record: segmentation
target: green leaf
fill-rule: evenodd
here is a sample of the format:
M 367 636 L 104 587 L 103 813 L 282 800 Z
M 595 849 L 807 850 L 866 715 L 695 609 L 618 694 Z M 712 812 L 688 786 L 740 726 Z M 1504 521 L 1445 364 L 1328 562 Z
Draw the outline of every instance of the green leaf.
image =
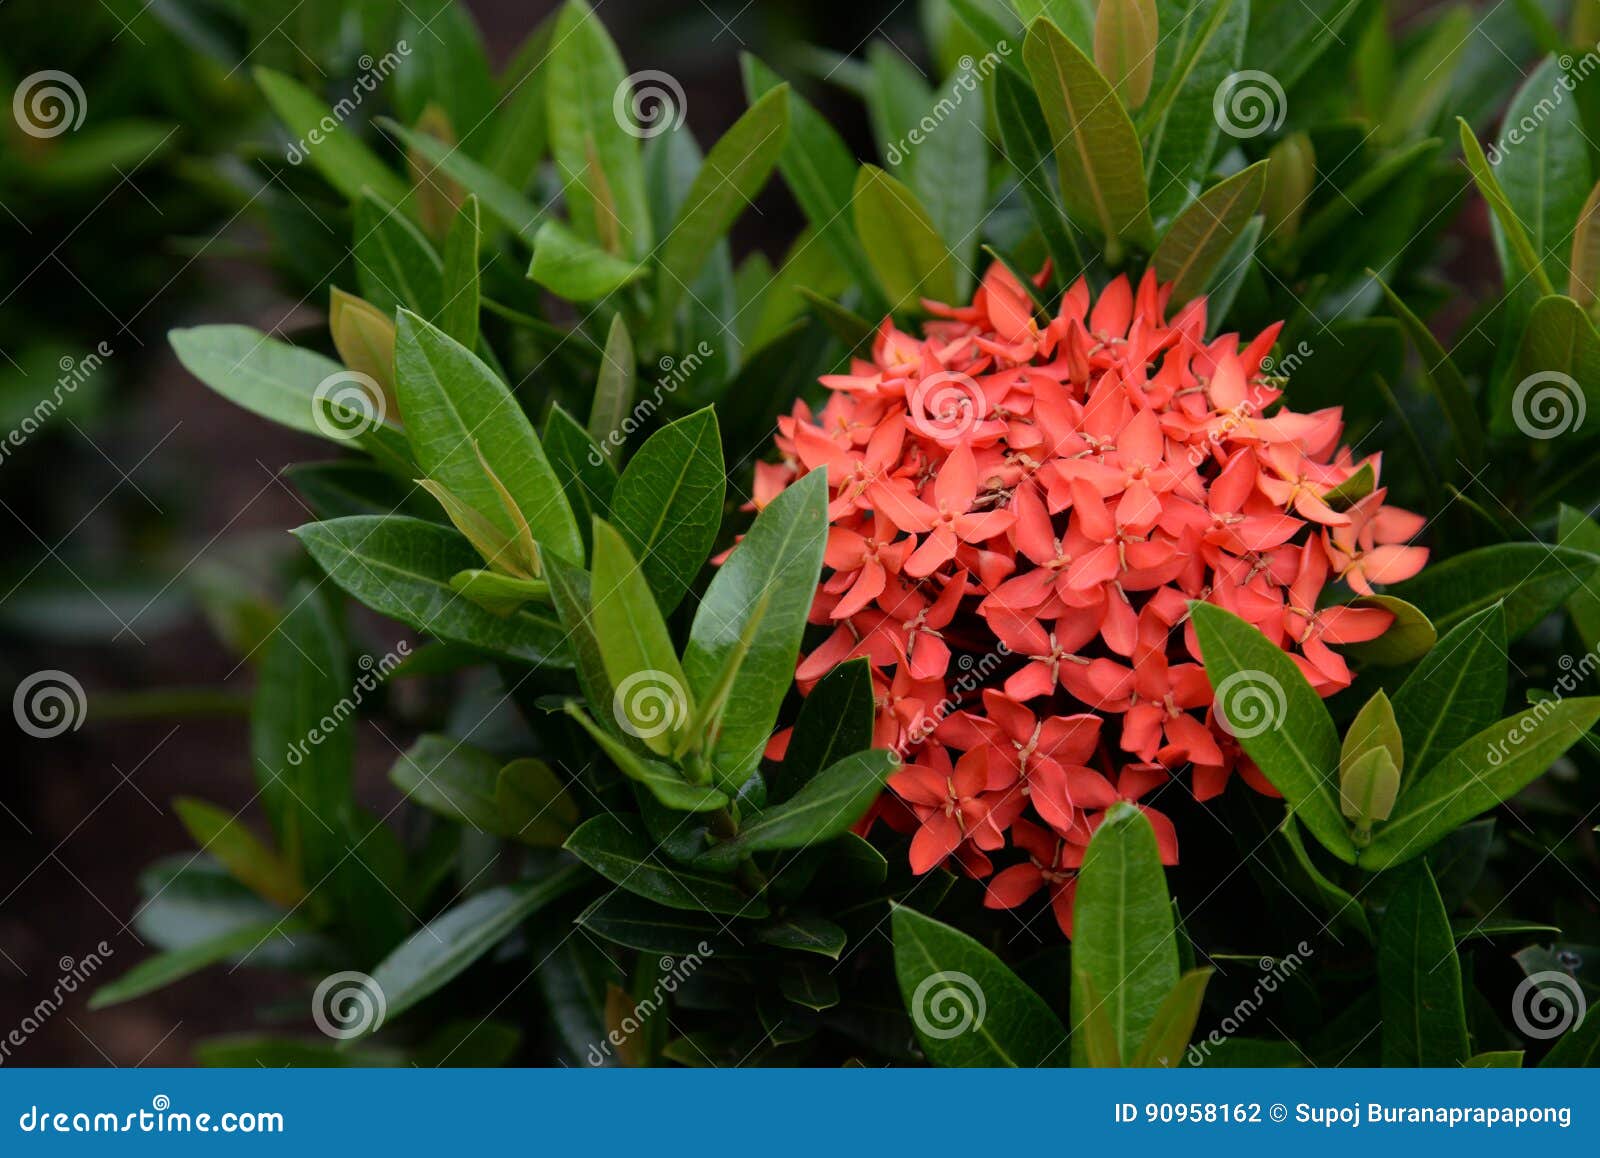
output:
M 1487 1051 L 1474 1055 L 1462 1063 L 1465 1068 L 1522 1068 L 1524 1052 L 1520 1050 L 1505 1050 L 1503 1051 Z
M 299 527 L 294 533 L 337 586 L 375 610 L 432 635 L 530 664 L 564 667 L 571 663 L 563 648 L 564 632 L 554 619 L 525 608 L 505 617 L 496 616 L 457 595 L 449 582 L 456 573 L 479 566 L 478 554 L 453 530 L 431 522 L 396 516 L 352 516 Z
M 662 615 L 640 568 L 619 531 L 598 519 L 594 525 L 593 575 L 592 579 L 593 623 L 608 678 L 615 688 L 612 705 L 595 705 L 600 711 L 609 706 L 619 727 L 643 741 L 654 753 L 670 755 L 679 734 L 694 713 L 687 683 Z
M 484 465 L 499 479 L 542 549 L 573 562 L 582 561 L 583 547 L 572 512 L 526 415 L 503 381 L 478 356 L 411 312 L 400 313 L 396 355 L 398 387 L 407 436 L 422 470 L 512 537 L 518 533 L 518 520 L 505 510 L 500 491 Z
M 707 560 L 721 524 L 727 479 L 716 413 L 710 406 L 658 429 L 630 460 L 610 500 L 612 522 L 639 563 L 663 614 L 669 614 L 679 603 Z
M 1506 633 L 1502 605 L 1498 602 L 1466 618 L 1444 636 L 1395 693 L 1392 703 L 1414 781 L 1429 770 L 1439 758 L 1497 719 L 1507 697 Z
M 749 618 L 764 605 L 760 627 L 751 641 L 710 755 L 718 784 L 737 789 L 754 769 L 774 728 L 779 709 L 793 681 L 799 646 L 815 590 L 827 533 L 827 485 L 823 472 L 815 472 L 785 490 L 759 514 L 745 537 L 714 576 L 699 606 L 683 656 L 683 670 L 694 698 L 705 699 L 726 667 L 729 655 L 744 644 Z
M 372 973 L 372 980 L 386 1002 L 386 1013 L 366 1030 L 370 1033 L 444 986 L 502 941 L 533 914 L 582 883 L 585 875 L 577 865 L 568 865 L 538 881 L 493 887 L 445 911 L 418 930 L 379 963 Z
M 288 909 L 294 908 L 305 896 L 305 888 L 293 866 L 286 863 L 268 847 L 234 814 L 195 798 L 179 797 L 173 803 L 184 826 L 200 846 L 223 864 L 234 878 L 265 899 Z
M 241 927 L 183 948 L 157 954 L 142 961 L 120 977 L 96 990 L 88 1002 L 88 1009 L 98 1010 L 148 994 L 223 961 L 248 956 L 266 943 L 280 936 L 287 942 L 309 930 L 304 922 L 292 917 L 286 917 Z
M 895 311 L 916 311 L 922 298 L 944 301 L 955 300 L 956 268 L 952 256 L 925 209 L 911 189 L 875 165 L 863 165 L 857 177 L 852 196 L 853 221 L 878 283 Z
M 477 346 L 479 325 L 479 260 L 480 229 L 477 197 L 469 195 L 461 205 L 446 237 L 444 249 L 442 287 L 443 299 L 438 326 L 442 332 L 469 350 Z
M 1095 224 L 1105 239 L 1107 261 L 1114 266 L 1120 264 L 1125 243 L 1147 248 L 1153 242 L 1143 158 L 1138 137 L 1125 109 L 1088 57 L 1048 20 L 1036 20 L 1029 28 L 1024 47 L 1024 58 L 1051 132 L 1063 196 L 1070 212 L 1077 221 Z
M 765 93 L 727 131 L 710 150 L 695 177 L 675 221 L 660 247 L 656 304 L 658 335 L 669 334 L 678 304 L 710 256 L 713 248 L 765 185 L 788 139 L 788 85 L 780 85 Z
M 1160 1005 L 1143 1041 L 1128 1064 L 1134 1067 L 1153 1067 L 1176 1068 L 1180 1065 L 1197 1023 L 1204 995 L 1213 970 L 1208 968 L 1185 971 Z
M 1565 285 L 1569 276 L 1566 263 L 1571 238 L 1593 182 L 1588 145 L 1580 120 L 1578 100 L 1551 99 L 1568 79 L 1558 60 L 1549 56 L 1525 80 L 1506 111 L 1504 126 L 1515 126 L 1522 139 L 1517 140 L 1505 129 L 1493 168 L 1509 208 L 1525 230 L 1549 280 L 1540 285 Z
M 1186 302 L 1202 293 L 1216 270 L 1255 212 L 1265 185 L 1266 161 L 1260 161 L 1222 181 L 1205 192 L 1172 223 L 1151 259 L 1161 280 L 1174 282 L 1173 301 Z
M 1399 883 L 1391 895 L 1379 933 L 1378 966 L 1382 1011 L 1382 1049 L 1384 1065 L 1421 1066 L 1454 1066 L 1470 1055 L 1463 999 L 1460 966 L 1451 929 L 1431 873 L 1424 862 L 1416 862 L 1401 871 Z
M 1558 510 L 1558 542 L 1600 556 L 1600 526 L 1582 511 L 1564 504 Z M 1600 649 L 1600 598 L 1585 585 L 1575 591 L 1568 600 L 1566 606 L 1579 637 L 1590 651 Z
M 529 602 L 547 603 L 549 599 L 548 584 L 542 580 L 532 580 L 481 569 L 469 569 L 453 575 L 450 580 L 451 589 L 494 614 L 507 615 Z
M 267 101 L 292 136 L 289 158 L 295 164 L 303 157 L 310 159 L 331 185 L 352 201 L 369 188 L 383 199 L 398 206 L 411 192 L 403 180 L 372 153 L 323 101 L 293 79 L 268 68 L 256 68 L 253 74 Z
M 1438 400 L 1450 425 L 1457 446 L 1470 470 L 1483 459 L 1484 435 L 1472 396 L 1460 371 L 1429 329 L 1404 302 L 1382 280 L 1378 279 L 1391 310 L 1404 327 L 1421 360 L 1424 376 Z
M 564 846 L 602 877 L 635 894 L 670 908 L 717 913 L 738 917 L 761 918 L 769 913 L 766 901 L 749 895 L 726 877 L 671 863 L 660 857 L 638 818 L 607 814 L 591 818 L 574 832 Z
M 790 128 L 777 165 L 820 241 L 847 271 L 851 282 L 864 287 L 874 284 L 873 270 L 853 229 L 850 209 L 857 169 L 852 153 L 829 122 L 798 94 L 790 92 L 788 100 Z M 784 83 L 757 58 L 747 54 L 740 57 L 747 96 L 752 103 Z
M 552 33 L 556 20 L 547 16 L 531 31 L 502 75 L 503 93 L 489 129 L 491 135 L 483 155 L 486 167 L 506 185 L 517 191 L 527 188 L 537 172 L 548 147 L 547 81 Z
M 762 925 L 756 931 L 756 937 L 763 943 L 787 950 L 812 953 L 838 961 L 847 943 L 847 932 L 835 923 L 819 916 L 791 916 Z
M 755 851 L 807 848 L 847 831 L 862 815 L 881 791 L 885 778 L 899 765 L 899 758 L 892 750 L 870 749 L 844 757 L 811 779 L 786 801 L 759 812 L 732 837 L 712 847 L 698 859 L 708 865 L 725 866 Z
M 1455 79 L 1455 68 L 1464 48 L 1472 38 L 1476 22 L 1469 7 L 1463 5 L 1446 10 L 1428 29 L 1421 42 L 1408 53 L 1379 129 L 1379 140 L 1393 144 L 1408 138 L 1429 135 L 1433 130 Z
M 342 365 L 314 352 L 285 344 L 247 326 L 213 325 L 170 331 L 169 340 L 182 365 L 214 391 L 248 411 L 292 429 L 342 443 L 313 400 L 320 384 L 346 371 Z
M 936 130 L 906 142 L 911 149 L 909 184 L 927 210 L 935 230 L 946 243 L 954 261 L 959 294 L 970 292 L 970 281 L 987 212 L 989 187 L 987 166 L 972 164 L 972 158 L 986 155 L 990 146 L 985 137 L 985 89 L 974 82 L 970 92 L 955 79 L 951 81 L 952 96 L 942 96 L 938 109 L 948 109 Z
M 1104 1010 L 1111 1024 L 1121 1059 L 1135 1057 L 1166 998 L 1179 981 L 1178 949 L 1172 912 L 1154 833 L 1145 815 L 1132 805 L 1116 804 L 1092 836 L 1077 882 L 1072 963 L 1073 1063 L 1082 1066 L 1088 1059 L 1078 1030 L 1093 1009 Z M 1084 989 L 1086 978 L 1101 1000 L 1092 1002 Z
M 1593 1068 L 1600 1059 L 1600 1016 L 1591 1012 L 1575 1024 L 1560 1038 L 1539 1063 L 1540 1068 L 1570 1068 L 1574 1067 Z
M 1516 258 L 1516 265 L 1522 273 L 1530 274 L 1541 295 L 1549 295 L 1555 292 L 1541 259 L 1516 212 L 1509 201 L 1468 122 L 1458 116 L 1459 135 L 1466 162 L 1480 193 L 1488 203 L 1499 225 L 1504 244 Z M 1507 268 L 1505 280 L 1509 284 L 1515 284 L 1521 280 L 1516 269 Z
M 525 758 L 506 763 L 499 757 L 449 736 L 426 733 L 390 767 L 389 779 L 415 803 L 472 828 L 532 846 L 560 846 L 579 819 L 579 810 L 556 775 L 541 761 Z
M 1514 640 L 1526 633 L 1582 585 L 1592 582 L 1600 572 L 1600 557 L 1565 547 L 1525 542 L 1496 545 L 1472 550 L 1427 567 L 1417 577 L 1389 588 L 1390 593 L 1415 605 L 1427 615 L 1439 631 L 1446 631 L 1482 609 L 1503 602 L 1507 640 Z
M 569 702 L 566 709 L 584 728 L 626 776 L 644 785 L 661 805 L 673 811 L 706 812 L 725 808 L 729 803 L 729 797 L 718 789 L 687 783 L 676 768 L 640 755 L 593 721 L 573 703 Z
M 1593 319 L 1597 305 L 1600 301 L 1600 183 L 1597 183 L 1582 206 L 1573 235 L 1569 267 L 1568 295 L 1577 302 L 1586 315 Z
M 1368 942 L 1373 941 L 1373 933 L 1365 910 L 1356 897 L 1330 879 L 1312 859 L 1299 832 L 1299 823 L 1291 816 L 1287 816 L 1279 830 L 1298 864 L 1315 890 L 1322 905 L 1329 914 L 1332 922 L 1346 924 Z
M 593 903 L 576 918 L 576 924 L 602 938 L 647 953 L 665 953 L 687 959 L 692 956 L 697 960 L 714 952 L 724 955 L 737 950 L 722 932 L 727 923 L 712 915 L 662 907 L 621 890 L 613 890 Z
M 781 804 L 823 770 L 840 759 L 871 746 L 876 712 L 869 662 L 863 657 L 839 665 L 817 682 L 801 707 L 782 765 L 775 774 L 769 790 L 769 802 Z
M 1142 112 L 1141 125 L 1146 143 L 1147 173 L 1152 213 L 1159 221 L 1178 211 L 1207 176 L 1220 131 L 1214 108 L 1215 93 L 1229 75 L 1240 70 L 1250 12 L 1249 0 L 1218 0 L 1210 4 L 1195 2 L 1180 5 L 1184 15 L 1176 22 L 1161 21 L 1156 74 L 1158 89 Z M 1170 65 L 1162 59 L 1164 50 L 1173 54 Z M 1158 5 L 1158 12 L 1168 14 L 1170 6 Z
M 1191 604 L 1207 675 L 1217 694 L 1216 711 L 1263 773 L 1284 796 L 1291 810 L 1327 850 L 1347 863 L 1354 863 L 1355 850 L 1337 806 L 1334 792 L 1340 740 L 1326 708 L 1289 656 L 1247 622 L 1212 604 Z
M 1488 726 L 1456 747 L 1408 788 L 1389 821 L 1378 829 L 1371 844 L 1360 855 L 1361 866 L 1372 871 L 1412 859 L 1456 827 L 1516 794 L 1583 737 L 1600 717 L 1600 697 L 1540 702 L 1521 714 Z
M 617 472 L 604 451 L 569 413 L 557 403 L 552 405 L 547 417 L 542 439 L 545 452 L 573 511 L 587 551 L 592 537 L 592 525 L 595 518 L 609 518 L 611 498 L 618 480 Z
M 1040 1067 L 1058 1059 L 1067 1033 L 1050 1007 L 991 952 L 968 935 L 905 906 L 896 904 L 891 912 L 896 972 L 901 993 L 927 1059 L 941 1066 Z
M 388 316 L 398 309 L 407 308 L 430 320 L 438 316 L 443 294 L 443 263 L 431 244 L 414 223 L 369 191 L 356 200 L 354 211 L 354 258 L 357 281 L 363 297 Z
M 652 251 L 653 239 L 635 127 L 622 125 L 615 109 L 628 106 L 627 73 L 615 46 L 602 23 L 581 0 L 568 0 L 556 21 L 546 74 L 551 146 L 566 199 L 570 226 L 580 237 L 600 241 L 607 251 L 642 256 Z M 681 115 L 681 110 L 665 109 L 662 116 Z
M 1289 90 L 1323 54 L 1342 42 L 1340 35 L 1346 24 L 1362 6 L 1343 0 L 1252 0 L 1249 36 L 1245 57 L 1252 67 L 1270 74 L 1284 90 Z
M 633 341 L 620 313 L 612 318 L 601 362 L 588 422 L 588 432 L 594 440 L 613 446 L 620 445 L 620 439 L 628 433 L 624 428 L 625 422 L 633 408 L 636 385 L 636 362 Z
M 1493 424 L 1496 433 L 1547 440 L 1570 434 L 1574 438 L 1594 435 L 1594 427 L 1583 430 L 1589 409 L 1600 409 L 1600 386 L 1596 385 L 1600 369 L 1600 332 L 1575 300 L 1560 296 L 1548 296 L 1537 300 L 1529 311 L 1511 373 L 1504 377 L 1495 397 Z
M 556 221 L 550 220 L 541 225 L 534 239 L 534 252 L 527 276 L 559 296 L 575 302 L 595 302 L 607 297 L 640 277 L 647 268 L 646 263 L 616 256 L 580 237 Z

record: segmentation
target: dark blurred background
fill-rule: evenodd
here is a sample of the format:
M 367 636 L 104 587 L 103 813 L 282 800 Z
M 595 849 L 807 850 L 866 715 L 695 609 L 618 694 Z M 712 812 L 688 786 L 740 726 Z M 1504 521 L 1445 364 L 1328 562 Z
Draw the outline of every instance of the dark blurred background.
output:
M 268 142 L 268 122 L 242 67 L 229 70 L 201 52 L 213 30 L 186 15 L 206 7 L 155 0 L 9 0 L 0 7 L 0 90 L 9 95 L 23 76 L 52 68 L 81 81 L 88 106 L 82 131 L 42 162 L 43 143 L 0 123 L 0 430 L 18 429 L 63 373 L 108 350 L 38 431 L 0 458 L 0 685 L 8 690 L 41 669 L 68 673 L 84 690 L 87 714 L 78 729 L 48 740 L 25 735 L 3 714 L 8 753 L 0 773 L 0 1060 L 17 1065 L 189 1064 L 195 1040 L 240 1026 L 271 994 L 259 973 L 212 968 L 202 980 L 96 1013 L 86 1010 L 89 982 L 42 1019 L 30 1013 L 103 942 L 111 952 L 95 982 L 120 974 L 147 953 L 129 920 L 138 903 L 137 866 L 193 847 L 169 801 L 191 793 L 236 810 L 252 793 L 245 713 L 252 674 L 226 639 L 248 629 L 249 602 L 217 594 L 266 584 L 262 561 L 294 549 L 285 531 L 308 516 L 279 473 L 288 462 L 323 455 L 313 443 L 233 407 L 182 372 L 163 339 L 169 326 L 226 321 L 288 331 L 318 322 L 322 303 L 288 296 L 261 262 L 261 209 L 294 194 L 272 188 L 247 212 L 230 195 L 241 163 L 228 155 L 241 138 Z M 704 146 L 744 110 L 737 55 L 753 51 L 790 76 L 800 76 L 807 44 L 850 55 L 883 38 L 925 71 L 916 0 L 601 0 L 596 5 L 631 69 L 663 69 L 685 89 L 689 122 Z M 306 72 L 312 54 L 298 37 L 323 0 L 262 0 L 252 60 Z M 495 64 L 504 64 L 555 3 L 469 0 Z M 737 245 L 777 253 L 799 227 L 793 203 L 774 185 L 739 226 Z M 383 738 L 361 726 L 362 790 L 375 804 L 393 799 L 383 774 L 404 736 Z M 859 104 L 826 84 L 807 83 L 807 93 L 867 157 L 873 152 Z M 332 242 L 311 229 L 304 251 L 271 255 L 290 265 Z M 7 1048 L 4 1035 L 31 1019 L 42 1023 Z M 1482 229 L 1475 206 L 1466 229 Z

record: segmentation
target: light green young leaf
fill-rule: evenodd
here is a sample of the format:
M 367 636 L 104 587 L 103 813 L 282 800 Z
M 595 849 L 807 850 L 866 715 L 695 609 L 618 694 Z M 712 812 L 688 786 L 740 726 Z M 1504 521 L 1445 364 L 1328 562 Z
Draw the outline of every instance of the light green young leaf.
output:
M 855 227 L 872 266 L 876 280 L 895 311 L 917 311 L 921 298 L 948 301 L 955 298 L 956 269 L 952 256 L 925 209 L 910 188 L 874 165 L 863 165 L 855 182 L 852 203 Z

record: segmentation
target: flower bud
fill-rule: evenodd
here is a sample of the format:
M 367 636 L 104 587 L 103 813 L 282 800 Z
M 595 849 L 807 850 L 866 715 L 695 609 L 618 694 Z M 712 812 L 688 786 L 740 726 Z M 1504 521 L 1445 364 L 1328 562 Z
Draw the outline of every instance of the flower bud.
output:
M 1379 691 L 1363 707 L 1350 726 L 1341 749 L 1339 770 L 1340 802 L 1343 815 L 1355 823 L 1358 837 L 1367 833 L 1373 822 L 1387 819 L 1392 812 L 1399 789 L 1403 755 L 1403 742 L 1391 704 L 1384 692 Z
M 396 326 L 392 319 L 366 300 L 334 287 L 331 292 L 329 319 L 330 334 L 336 350 L 347 369 L 369 377 L 383 392 L 387 415 L 398 416 L 400 412 L 396 401 L 394 364 L 395 358 Z

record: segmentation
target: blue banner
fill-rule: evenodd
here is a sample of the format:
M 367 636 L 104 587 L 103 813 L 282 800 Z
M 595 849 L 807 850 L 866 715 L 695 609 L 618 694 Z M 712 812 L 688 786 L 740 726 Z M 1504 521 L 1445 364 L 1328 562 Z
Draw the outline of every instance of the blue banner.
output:
M 1174 1146 L 1291 1144 L 1294 1154 L 1416 1154 L 1418 1145 L 1449 1145 L 1453 1154 L 1553 1145 L 1569 1153 L 1592 1153 L 1600 1134 L 1596 1079 L 1591 1071 L 1446 1070 L 1010 1071 L 817 1070 L 627 1071 L 526 1070 L 0 1070 L 0 1155 L 62 1152 L 173 1153 L 191 1148 L 305 1154 L 424 1153 L 434 1147 L 514 1146 L 518 1154 L 642 1153 L 654 1158 L 701 1158 L 726 1148 L 754 1154 L 913 1153 L 976 1155 L 1034 1142 L 1077 1154 L 1104 1144 L 1117 1154 L 1176 1153 Z

